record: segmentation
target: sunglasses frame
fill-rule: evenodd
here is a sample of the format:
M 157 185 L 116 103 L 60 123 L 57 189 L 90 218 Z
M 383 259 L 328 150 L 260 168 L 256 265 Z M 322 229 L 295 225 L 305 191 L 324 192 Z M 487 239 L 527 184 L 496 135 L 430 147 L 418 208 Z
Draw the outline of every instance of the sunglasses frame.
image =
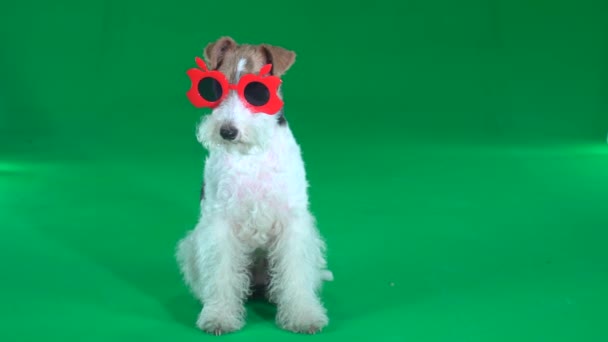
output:
M 284 103 L 278 95 L 278 89 L 282 82 L 280 78 L 272 75 L 268 75 L 272 69 L 272 64 L 267 64 L 262 67 L 258 74 L 251 73 L 243 75 L 237 84 L 231 84 L 223 73 L 218 70 L 209 70 L 204 62 L 199 56 L 194 59 L 200 69 L 194 68 L 188 69 L 187 74 L 191 81 L 191 86 L 186 95 L 192 104 L 198 108 L 216 108 L 228 95 L 230 90 L 236 91 L 243 104 L 253 113 L 264 113 L 269 115 L 273 115 L 279 112 Z M 269 91 L 269 100 L 264 105 L 256 106 L 248 102 L 245 96 L 245 87 L 253 82 L 258 82 L 264 85 Z M 205 78 L 213 78 L 218 82 L 222 89 L 222 95 L 215 101 L 209 101 L 204 99 L 198 91 L 198 83 Z

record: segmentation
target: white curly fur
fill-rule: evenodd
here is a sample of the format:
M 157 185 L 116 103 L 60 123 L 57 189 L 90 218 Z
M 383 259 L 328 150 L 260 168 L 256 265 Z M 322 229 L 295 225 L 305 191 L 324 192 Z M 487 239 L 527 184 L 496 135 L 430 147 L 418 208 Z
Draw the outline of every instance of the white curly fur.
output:
M 252 285 L 266 285 L 269 300 L 277 305 L 277 323 L 285 329 L 296 332 L 315 333 L 328 324 L 328 318 L 319 294 L 323 280 L 333 280 L 333 274 L 326 269 L 325 244 L 316 227 L 314 218 L 309 209 L 306 174 L 299 147 L 287 124 L 279 125 L 276 116 L 251 113 L 233 92 L 226 100 L 199 124 L 197 131 L 198 141 L 209 150 L 204 169 L 204 197 L 201 201 L 199 223 L 178 243 L 177 257 L 185 282 L 203 305 L 196 325 L 204 331 L 217 334 L 240 330 L 245 324 L 244 303 L 251 291 Z M 219 135 L 220 127 L 228 122 L 240 132 L 234 141 L 226 141 Z

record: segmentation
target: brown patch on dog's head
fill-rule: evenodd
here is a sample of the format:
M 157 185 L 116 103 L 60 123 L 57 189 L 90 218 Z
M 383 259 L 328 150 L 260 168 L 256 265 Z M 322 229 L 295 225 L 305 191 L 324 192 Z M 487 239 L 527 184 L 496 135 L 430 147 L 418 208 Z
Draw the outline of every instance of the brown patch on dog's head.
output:
M 230 83 L 236 83 L 243 74 L 250 73 L 257 73 L 265 64 L 273 64 L 271 74 L 280 77 L 294 64 L 296 53 L 281 47 L 264 44 L 259 45 L 243 44 L 238 44 L 230 37 L 222 37 L 215 42 L 209 43 L 204 50 L 204 56 L 208 63 L 210 68 L 218 70 L 225 74 Z

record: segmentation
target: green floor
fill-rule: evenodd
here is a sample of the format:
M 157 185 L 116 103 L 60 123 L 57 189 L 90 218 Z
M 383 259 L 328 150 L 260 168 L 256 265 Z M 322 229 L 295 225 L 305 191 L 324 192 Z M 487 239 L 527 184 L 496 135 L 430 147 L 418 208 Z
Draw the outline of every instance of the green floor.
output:
M 248 324 L 242 331 L 218 338 L 239 341 L 340 340 L 418 341 L 608 341 L 608 34 L 608 3 L 599 1 L 507 1 L 361 2 L 333 6 L 321 1 L 295 6 L 273 1 L 257 8 L 241 0 L 228 3 L 179 0 L 162 6 L 140 1 L 98 0 L 0 4 L 0 301 L 0 341 L 194 341 L 218 339 L 198 331 L 193 323 L 200 308 L 182 283 L 172 254 L 177 240 L 196 223 L 204 152 L 194 138 L 194 125 L 204 113 L 191 107 L 185 96 L 189 82 L 185 74 L 206 43 L 226 34 L 241 42 L 277 44 L 297 51 L 297 62 L 284 78 L 286 116 L 303 149 L 310 183 L 311 206 L 329 246 L 328 260 L 336 281 L 326 284 L 323 294 L 331 324 L 318 336 L 301 336 L 280 330 L 274 325 L 274 308 L 263 302 L 248 303 Z

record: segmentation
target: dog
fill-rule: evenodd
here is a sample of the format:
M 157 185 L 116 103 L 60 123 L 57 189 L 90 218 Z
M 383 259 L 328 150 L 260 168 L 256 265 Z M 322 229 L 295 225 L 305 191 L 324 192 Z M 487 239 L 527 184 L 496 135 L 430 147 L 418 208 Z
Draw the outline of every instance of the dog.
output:
M 222 82 L 215 81 L 215 91 L 222 92 L 223 100 L 197 123 L 196 136 L 198 141 L 208 152 L 205 162 L 198 223 L 176 245 L 176 258 L 185 283 L 203 306 L 196 323 L 204 332 L 217 335 L 238 331 L 245 326 L 246 311 L 244 305 L 256 288 L 263 288 L 267 299 L 277 307 L 276 322 L 283 329 L 298 333 L 312 334 L 320 332 L 329 322 L 326 309 L 320 295 L 323 281 L 333 281 L 333 273 L 327 269 L 325 241 L 316 226 L 316 220 L 309 209 L 308 184 L 300 148 L 291 131 L 282 107 L 274 114 L 252 109 L 252 96 L 234 86 L 247 77 L 263 81 L 259 73 L 266 73 L 276 81 L 294 64 L 296 55 L 294 51 L 268 44 L 238 44 L 230 37 L 221 37 L 217 41 L 207 44 L 203 52 L 206 64 L 199 59 L 199 64 L 209 72 L 220 73 L 226 78 Z M 259 91 L 253 97 L 271 98 L 275 105 L 283 101 L 281 86 Z M 197 87 L 193 85 L 191 96 L 199 95 Z

